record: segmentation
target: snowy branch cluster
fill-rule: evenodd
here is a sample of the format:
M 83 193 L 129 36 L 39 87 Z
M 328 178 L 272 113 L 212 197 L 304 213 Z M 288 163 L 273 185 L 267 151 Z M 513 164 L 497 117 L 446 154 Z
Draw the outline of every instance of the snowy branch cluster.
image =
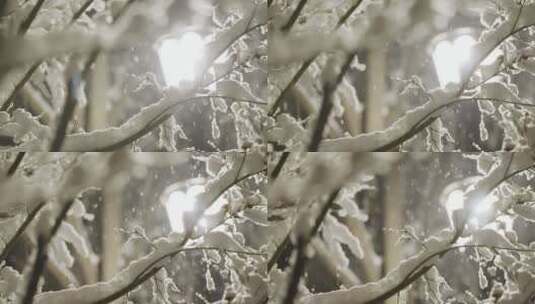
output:
M 397 149 L 412 151 L 435 151 L 437 146 L 425 141 L 425 132 L 442 146 L 445 142 L 463 139 L 452 138 L 451 131 L 441 122 L 448 109 L 462 102 L 478 103 L 481 110 L 480 138 L 482 142 L 489 142 L 488 120 L 502 127 L 489 136 L 502 139 L 493 150 L 521 151 L 533 148 L 533 102 L 529 97 L 529 92 L 522 93 L 519 87 L 524 82 L 514 75 L 530 78 L 532 47 L 530 43 L 535 10 L 535 5 L 525 1 L 496 1 L 492 3 L 473 1 L 469 5 L 457 0 L 447 5 L 434 1 L 341 1 L 326 3 L 311 0 L 300 13 L 298 20 L 290 30 L 279 30 L 288 19 L 297 2 L 274 1 L 269 11 L 285 14 L 275 14 L 270 35 L 270 115 L 272 119 L 267 141 L 284 145 L 290 150 L 301 149 L 311 140 L 316 124 L 325 125 L 325 130 L 320 135 L 325 138 L 319 147 L 321 151 L 346 151 L 361 152 Z M 383 99 L 378 100 L 388 109 L 378 109 L 379 120 L 392 116 L 390 125 L 385 125 L 384 129 L 359 131 L 358 123 L 366 123 L 365 115 L 369 115 L 366 101 L 359 90 L 366 90 L 369 98 L 373 85 L 367 87 L 355 82 L 353 71 L 363 71 L 367 67 L 359 56 L 381 49 L 385 52 L 394 45 L 403 48 L 407 42 L 424 44 L 442 28 L 440 24 L 448 21 L 465 8 L 471 8 L 480 14 L 481 22 L 476 42 L 469 51 L 471 58 L 461 72 L 460 82 L 435 89 L 427 89 L 417 75 L 399 72 L 400 76 L 415 79 L 408 82 L 400 82 L 399 92 L 419 90 L 426 99 L 410 101 L 414 106 L 401 113 L 387 113 L 399 107 L 395 104 L 408 99 L 405 93 L 382 91 Z M 324 84 L 331 74 L 340 78 L 332 97 L 327 99 Z M 473 151 L 490 150 L 474 143 L 468 148 Z M 341 66 L 344 56 L 351 59 L 346 69 Z M 295 130 L 292 134 L 282 131 L 289 129 Z M 323 114 L 328 119 L 320 120 Z M 459 149 L 454 144 L 450 149 Z
M 64 1 L 60 3 L 13 1 L 5 2 L 0 22 L 0 113 L 3 118 L 0 127 L 1 149 L 7 151 L 109 151 L 124 147 L 134 147 L 139 150 L 160 151 L 178 151 L 193 147 L 198 150 L 219 150 L 260 144 L 260 118 L 263 112 L 267 57 L 265 34 L 267 9 L 261 1 L 246 3 L 231 1 L 214 4 L 209 1 L 200 1 L 189 9 L 187 3 L 179 4 L 164 0 L 151 3 L 144 1 L 89 1 Z M 199 65 L 195 82 L 182 85 L 178 88 L 166 86 L 160 76 L 155 47 L 159 36 L 174 34 L 181 21 L 168 14 L 171 9 L 200 11 L 203 17 L 193 23 L 192 29 L 205 31 L 206 54 Z M 207 136 L 185 125 L 193 123 L 176 113 L 196 106 L 211 111 Z M 113 56 L 134 56 L 127 66 Z M 139 70 L 145 60 L 153 64 L 126 77 L 125 72 Z M 107 62 L 125 65 L 115 70 L 110 68 Z M 57 147 L 52 144 L 59 134 L 64 138 Z M 118 111 L 130 112 L 130 115 L 113 115 Z M 202 136 L 203 143 L 198 145 L 196 137 Z M 140 56 L 152 56 L 141 61 Z M 139 93 L 146 99 L 139 100 Z
M 535 1 L 531 0 L 154 0 L 7 0 L 0 2 L 0 304 L 211 303 L 280 304 L 375 303 L 531 303 L 535 301 L 535 240 L 530 232 L 535 228 L 535 106 L 532 79 L 535 75 Z M 169 73 L 193 73 L 178 80 L 169 80 Z M 181 47 L 162 55 L 167 44 Z
M 216 296 L 229 301 L 251 302 L 263 292 L 266 278 L 261 266 L 264 258 L 260 244 L 252 242 L 248 229 L 255 227 L 259 230 L 255 238 L 267 232 L 266 203 L 261 193 L 264 165 L 259 154 L 197 155 L 186 153 L 159 155 L 161 153 L 118 153 L 63 154 L 33 153 L 27 155 L 14 175 L 2 181 L 2 190 L 6 195 L 1 202 L 2 249 L 0 267 L 0 303 L 109 303 L 121 298 L 154 303 L 175 303 L 194 302 Z M 157 178 L 163 169 L 171 167 L 175 176 L 181 176 L 175 170 L 186 170 L 194 164 L 205 166 L 204 173 L 209 179 L 202 194 L 197 197 L 194 211 L 181 214 L 190 223 L 184 231 L 163 233 L 155 237 L 155 231 L 165 231 L 166 217 L 157 219 L 158 226 L 136 217 L 127 220 L 127 228 L 116 227 L 110 233 L 119 234 L 127 232 L 126 244 L 114 244 L 131 251 L 120 256 L 126 266 L 108 279 L 93 278 L 106 255 L 97 235 L 91 231 L 100 221 L 113 220 L 114 215 L 96 212 L 111 204 L 124 204 L 129 207 L 146 209 L 145 214 L 151 214 L 150 210 L 166 209 L 159 201 L 146 201 L 138 206 L 126 202 L 128 183 L 145 178 Z M 31 252 L 28 256 L 16 254 L 22 242 L 39 250 L 43 236 L 48 238 L 45 259 L 46 267 L 38 272 L 39 253 Z M 195 273 L 203 269 L 206 274 L 201 281 L 207 286 L 195 290 Z M 192 257 L 201 258 L 197 269 L 191 270 L 188 260 Z M 102 192 L 102 199 L 96 201 L 90 197 L 94 191 Z M 2 154 L 2 166 L 12 161 L 8 154 Z M 120 193 L 118 200 L 108 196 L 110 192 Z M 157 286 L 151 292 L 150 284 Z
M 520 222 L 530 222 L 534 189 L 518 180 L 533 178 L 533 100 L 530 86 L 535 8 L 533 1 L 317 1 L 311 0 L 273 1 L 268 4 L 271 18 L 269 36 L 269 98 L 266 134 L 267 145 L 275 150 L 285 151 L 273 157 L 268 218 L 281 225 L 269 263 L 271 300 L 282 303 L 529 303 L 533 301 L 532 238 L 521 238 Z M 455 179 L 452 172 L 470 172 L 464 167 L 441 171 L 436 168 L 422 171 L 421 185 L 408 182 L 419 173 L 397 175 L 408 159 L 429 163 L 449 156 L 422 154 L 418 151 L 443 152 L 515 151 L 519 153 L 461 154 L 478 167 L 474 175 Z M 442 75 L 432 51 L 441 39 L 468 32 L 475 41 L 464 51 L 470 58 L 459 68 L 457 80 L 445 84 L 436 82 Z M 479 265 L 470 274 L 456 273 L 458 267 L 447 267 L 461 259 L 455 252 L 461 252 Z M 439 170 L 448 184 L 425 186 L 437 182 L 430 170 Z M 423 223 L 441 218 L 449 219 L 443 228 Z M 450 53 L 445 64 L 454 65 L 458 53 Z M 422 206 L 414 196 L 429 190 Z M 405 151 L 416 153 L 371 153 L 370 152 Z M 443 209 L 447 214 L 436 216 Z
M 532 220 L 533 189 L 530 185 L 520 182 L 519 175 L 532 181 L 534 164 L 533 153 L 482 154 L 470 157 L 479 167 L 477 177 L 471 179 L 462 194 L 463 205 L 449 214 L 452 220 L 449 225 L 425 237 L 417 237 L 413 229 L 420 229 L 418 223 L 408 224 L 409 237 L 415 244 L 399 262 L 381 278 L 370 279 L 365 272 L 358 272 L 362 277 L 344 273 L 346 269 L 354 269 L 357 263 L 371 263 L 366 267 L 377 267 L 386 262 L 376 251 L 377 245 L 368 241 L 373 237 L 371 227 L 366 228 L 372 214 L 366 213 L 362 206 L 355 205 L 355 196 L 374 188 L 375 177 L 395 170 L 398 165 L 411 156 L 397 153 L 320 153 L 306 155 L 303 160 L 294 152 L 287 161 L 287 168 L 275 181 L 270 190 L 269 203 L 269 218 L 286 226 L 277 238 L 282 240 L 286 236 L 295 244 L 295 240 L 314 231 L 314 224 L 317 218 L 322 218 L 321 234 L 316 235 L 318 242 L 327 245 L 326 249 L 314 242 L 309 243 L 308 259 L 321 260 L 341 285 L 339 290 L 316 293 L 311 287 L 327 283 L 304 277 L 300 281 L 295 303 L 376 303 L 407 294 L 412 286 L 418 286 L 420 281 L 432 275 L 446 284 L 425 293 L 425 300 L 440 303 L 452 299 L 462 300 L 466 303 L 487 303 L 493 296 L 495 303 L 523 303 L 533 295 L 532 261 L 534 252 L 532 245 L 519 243 L 519 228 L 512 223 Z M 504 284 L 494 283 L 492 287 L 501 290 L 499 295 L 489 295 L 489 299 L 476 295 L 453 289 L 446 282 L 458 280 L 454 277 L 445 278 L 443 260 L 453 251 L 464 250 L 467 254 L 471 248 L 476 248 L 476 254 L 501 260 L 492 266 L 507 272 Z M 286 287 L 291 283 L 299 255 L 291 255 L 289 266 L 281 261 L 285 258 L 278 249 L 274 251 L 273 268 L 271 272 L 271 297 L 282 302 L 288 296 Z M 327 214 L 322 214 L 320 210 L 327 204 L 325 193 L 338 193 Z M 446 202 L 431 201 L 432 209 L 448 207 Z M 431 153 L 418 160 L 437 159 Z M 289 246 L 284 241 L 278 241 L 279 246 Z M 480 282 L 481 290 L 489 287 Z M 310 263 L 310 270 L 318 266 Z M 332 181 L 326 184 L 322 178 Z M 397 204 L 403 198 L 397 197 Z

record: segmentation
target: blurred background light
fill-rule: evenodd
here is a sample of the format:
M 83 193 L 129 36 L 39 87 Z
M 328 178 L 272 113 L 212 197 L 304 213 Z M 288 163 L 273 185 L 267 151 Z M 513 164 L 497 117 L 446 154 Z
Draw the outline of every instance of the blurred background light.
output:
M 195 178 L 176 183 L 169 186 L 165 189 L 161 197 L 161 201 L 165 207 L 170 227 L 173 232 L 184 233 L 186 228 L 184 220 L 194 211 L 199 208 L 199 199 L 200 195 L 207 191 L 205 184 L 209 183 L 205 178 Z M 225 197 L 221 196 L 213 202 L 202 214 L 195 225 L 195 229 L 199 232 L 205 232 L 215 225 L 219 224 L 223 219 L 225 215 L 225 206 L 230 203 Z
M 480 227 L 492 221 L 495 217 L 495 211 L 496 206 L 495 205 L 499 198 L 491 193 L 478 201 L 473 208 L 472 213 L 472 217 L 469 222 L 475 226 Z
M 164 78 L 168 86 L 178 86 L 184 82 L 190 82 L 199 76 L 196 72 L 204 56 L 205 50 L 205 43 L 202 37 L 198 34 L 194 32 L 187 32 L 178 37 L 168 37 L 162 40 L 158 49 L 158 53 Z
M 472 35 L 467 33 L 459 34 L 440 35 L 434 45 L 432 55 L 438 77 L 441 87 L 444 87 L 451 83 L 459 83 L 461 80 L 461 73 L 463 66 L 469 62 L 472 56 L 472 48 L 476 42 L 476 41 Z
M 446 208 L 448 211 L 452 211 L 460 209 L 462 209 L 464 205 L 464 192 L 461 190 L 457 189 L 449 193 L 446 203 Z
M 180 187 L 169 192 L 167 196 L 167 200 L 165 202 L 165 206 L 169 221 L 172 231 L 181 233 L 185 231 L 184 218 L 188 212 L 191 212 L 195 210 L 197 202 L 197 196 L 205 190 L 204 185 L 192 185 L 188 187 Z

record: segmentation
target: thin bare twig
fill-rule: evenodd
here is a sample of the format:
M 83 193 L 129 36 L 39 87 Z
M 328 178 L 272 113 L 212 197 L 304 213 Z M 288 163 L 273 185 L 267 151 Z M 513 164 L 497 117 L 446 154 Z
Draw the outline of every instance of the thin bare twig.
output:
M 332 98 L 337 89 L 351 65 L 356 56 L 356 53 L 352 53 L 351 55 L 347 56 L 346 60 L 343 65 L 337 77 L 333 83 L 326 83 L 324 86 L 323 98 L 318 119 L 311 140 L 309 144 L 308 151 L 313 152 L 317 152 L 323 135 L 323 132 L 327 124 L 333 105 Z
M 363 0 L 357 0 L 339 20 L 337 24 L 337 28 L 341 27 L 349 18 L 356 10 L 361 4 Z
M 274 116 L 277 112 L 281 105 L 284 99 L 291 90 L 297 83 L 304 73 L 310 66 L 313 63 L 317 56 L 314 56 L 303 63 L 287 85 L 285 87 L 278 96 L 268 113 L 269 116 Z M 357 0 L 342 16 L 339 20 L 334 30 L 338 30 L 349 18 L 357 9 L 361 4 L 364 0 Z
M 63 111 L 60 117 L 60 120 L 57 126 L 56 132 L 54 137 L 52 141 L 50 151 L 55 152 L 60 151 L 67 133 L 67 129 L 70 121 L 73 117 L 77 102 L 76 93 L 79 88 L 79 81 L 78 77 L 71 77 L 68 82 L 68 86 L 66 99 Z
M 15 159 L 13 163 L 8 170 L 7 174 L 6 174 L 8 177 L 13 176 L 17 169 L 20 165 L 26 153 L 27 152 L 18 152 Z
M 37 291 L 38 283 L 45 268 L 46 264 L 48 258 L 47 253 L 48 246 L 58 231 L 61 225 L 66 218 L 68 212 L 74 203 L 74 200 L 70 200 L 63 206 L 58 216 L 57 217 L 51 230 L 48 234 L 42 234 L 38 236 L 38 249 L 36 257 L 30 278 L 27 285 L 25 294 L 21 304 L 32 304 Z
M 297 7 L 294 11 L 290 17 L 288 21 L 281 29 L 282 32 L 286 32 L 290 31 L 293 26 L 294 25 L 305 6 L 308 1 L 309 0 L 300 0 L 300 1 L 297 6 Z
M 269 182 L 273 182 L 278 177 L 281 172 L 283 167 L 287 160 L 289 156 L 290 152 L 282 152 L 282 154 L 280 158 L 272 172 L 270 176 L 271 177 L 271 181 Z
M 14 234 L 10 239 L 0 254 L 0 263 L 6 260 L 10 253 L 13 247 L 29 225 L 35 218 L 41 209 L 44 207 L 45 203 L 41 202 L 29 213 L 24 221 Z
M 77 19 L 81 17 L 84 12 L 89 8 L 94 1 L 95 0 L 86 0 L 82 6 L 74 13 L 72 18 L 71 19 L 71 24 L 75 22 L 76 22 Z
M 26 33 L 37 16 L 44 3 L 44 0 L 38 0 L 37 2 L 32 9 L 29 14 L 20 25 L 18 32 L 19 35 L 23 35 L 26 34 Z

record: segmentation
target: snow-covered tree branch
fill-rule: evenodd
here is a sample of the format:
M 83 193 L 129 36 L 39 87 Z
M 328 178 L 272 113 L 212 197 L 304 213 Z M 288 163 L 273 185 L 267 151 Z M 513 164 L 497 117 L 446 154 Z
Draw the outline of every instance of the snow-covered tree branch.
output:
M 110 303 L 118 299 L 131 297 L 146 302 L 165 303 L 170 296 L 176 301 L 195 302 L 203 298 L 218 298 L 252 304 L 258 290 L 264 290 L 265 273 L 261 266 L 265 257 L 259 239 L 267 236 L 266 202 L 262 194 L 264 167 L 263 156 L 257 152 L 212 154 L 168 153 L 73 153 L 56 154 L 46 153 L 27 153 L 14 173 L 2 182 L 3 191 L 6 195 L 2 203 L 2 239 L 8 241 L 2 246 L 0 278 L 0 300 L 26 303 Z M 119 217 L 118 225 L 110 233 L 124 235 L 119 261 L 126 266 L 114 265 L 117 271 L 111 278 L 85 283 L 84 271 L 98 271 L 107 255 L 98 240 L 107 236 L 90 232 L 113 217 Z M 150 283 L 157 279 L 164 280 L 175 289 L 162 294 L 147 292 Z M 133 189 L 149 185 L 144 192 L 135 194 L 149 199 L 142 202 L 128 200 Z M 71 276 L 71 284 L 57 288 L 57 275 Z M 118 214 L 100 213 L 108 204 L 119 204 Z M 30 255 L 19 254 L 21 244 L 36 245 Z M 2 169 L 15 160 L 7 152 L 2 157 Z M 106 195 L 112 190 L 118 192 L 120 201 L 110 201 Z M 143 210 L 144 216 L 130 212 L 130 208 Z M 254 236 L 246 232 L 253 227 L 259 229 Z M 81 268 L 84 258 L 88 259 L 87 269 Z M 197 274 L 204 267 L 207 277 Z M 207 288 L 195 287 L 203 281 Z M 48 184 L 41 181 L 44 176 L 49 178 Z M 160 182 L 158 176 L 169 176 Z M 194 270 L 189 267 L 190 263 L 197 265 Z M 195 178 L 198 171 L 204 178 Z
M 237 149 L 260 143 L 260 126 L 265 100 L 266 65 L 267 61 L 265 34 L 267 10 L 263 1 L 250 2 L 230 1 L 223 3 L 204 0 L 192 5 L 165 0 L 153 2 L 117 0 L 107 3 L 100 1 L 77 3 L 50 4 L 45 1 L 16 5 L 16 0 L 8 5 L 16 7 L 0 20 L 0 106 L 2 146 L 5 151 L 46 151 L 50 150 L 77 151 L 93 151 L 114 150 L 124 147 L 153 151 L 178 151 L 192 147 L 197 150 L 218 150 Z M 192 127 L 191 115 L 179 114 L 199 110 L 206 114 L 208 126 L 201 129 Z M 53 146 L 54 134 L 63 129 L 66 136 L 60 147 Z M 180 49 L 168 49 L 183 38 L 186 44 Z M 165 54 L 170 51 L 176 53 L 179 60 Z M 61 116 L 69 106 L 70 117 Z M 181 61 L 190 64 L 190 68 L 182 66 Z
M 509 118 L 491 114 L 485 107 L 532 117 L 533 101 L 519 90 L 523 80 L 518 77 L 512 82 L 510 74 L 529 73 L 530 47 L 522 43 L 530 40 L 535 6 L 529 1 L 498 1 L 493 4 L 483 1 L 453 2 L 443 7 L 443 12 L 438 11 L 441 4 L 421 1 L 338 1 L 339 5 L 309 2 L 301 12 L 302 23 L 288 31 L 283 25 L 294 6 L 275 1 L 272 12 L 283 11 L 288 14 L 275 14 L 270 35 L 270 83 L 272 95 L 270 106 L 273 119 L 267 133 L 268 142 L 282 144 L 288 149 L 312 149 L 319 136 L 326 137 L 319 149 L 323 151 L 351 151 L 355 152 L 400 150 L 436 150 L 435 142 L 439 141 L 439 148 L 447 140 L 451 150 L 457 149 L 452 134 L 458 127 L 444 121 L 448 119 L 460 120 L 453 115 L 444 117 L 448 109 L 458 108 L 459 100 L 479 104 L 482 122 L 476 131 L 482 138 L 470 146 L 471 150 L 524 150 L 531 148 L 531 134 L 519 129 L 531 129 L 531 123 L 526 122 L 524 127 L 506 128 L 489 135 L 484 119 L 488 117 L 503 125 L 512 123 Z M 440 38 L 433 39 L 445 25 L 456 27 L 453 20 L 457 13 L 468 21 L 479 13 L 484 23 L 473 29 L 459 25 L 458 35 L 468 43 L 462 51 L 470 57 L 459 67 L 452 66 L 449 71 L 436 70 L 439 79 L 450 76 L 452 80 L 444 80 L 438 85 L 431 80 L 402 70 L 398 62 L 389 61 L 376 80 L 370 78 L 377 70 L 361 59 L 379 51 L 403 58 L 412 58 L 405 49 L 412 48 L 400 39 L 409 39 L 410 43 L 423 45 L 421 55 L 437 67 L 458 64 L 454 62 L 446 63 L 447 57 L 438 58 Z M 493 148 L 481 146 L 489 141 L 489 136 L 503 138 L 502 142 L 496 142 Z M 290 122 L 296 130 L 289 134 L 278 131 L 290 128 Z M 326 85 L 333 78 L 338 78 L 334 87 Z M 373 93 L 379 84 L 387 90 Z M 431 70 L 419 68 L 426 75 L 430 75 Z M 341 65 L 344 56 L 350 61 Z M 341 26 L 336 26 L 341 20 L 347 21 Z M 403 77 L 415 80 L 403 82 Z M 398 108 L 403 109 L 399 114 L 395 112 Z M 346 20 L 349 13 L 355 15 Z M 388 76 L 389 71 L 397 76 Z M 453 30 L 449 35 L 455 38 Z
M 0 304 L 110 303 L 189 304 L 463 303 L 468 304 L 535 303 L 534 189 L 535 165 L 535 0 L 0 0 Z
M 422 227 L 419 221 L 397 229 L 407 229 L 408 236 L 415 245 L 407 248 L 411 254 L 406 258 L 399 260 L 397 265 L 386 273 L 383 278 L 343 289 L 308 295 L 305 286 L 314 289 L 329 284 L 311 277 L 314 269 L 324 267 L 314 263 L 301 269 L 308 272 L 308 280 L 300 285 L 302 297 L 297 296 L 297 289 L 292 290 L 292 296 L 301 299 L 297 303 L 377 303 L 406 292 L 409 287 L 415 285 L 430 273 L 441 272 L 450 273 L 443 261 L 454 251 L 475 249 L 476 254 L 481 250 L 489 250 L 488 254 L 504 258 L 523 259 L 532 259 L 533 251 L 530 246 L 518 242 L 517 231 L 510 223 L 501 229 L 500 223 L 506 223 L 525 216 L 527 209 L 516 215 L 510 213 L 511 208 L 515 209 L 533 199 L 531 187 L 513 182 L 520 176 L 526 176 L 529 181 L 533 176 L 534 162 L 532 153 L 483 154 L 470 157 L 477 165 L 479 176 L 470 179 L 461 190 L 452 190 L 448 186 L 440 202 L 427 202 L 433 208 L 445 208 L 450 218 L 449 225 L 441 229 L 435 226 L 433 235 L 420 238 L 415 232 Z M 299 161 L 294 152 L 289 158 L 288 169 L 273 183 L 274 196 L 270 196 L 270 218 L 275 221 L 285 220 L 288 228 L 280 232 L 284 235 L 289 229 L 288 240 L 277 242 L 278 246 L 294 248 L 289 250 L 275 250 L 273 256 L 276 261 L 270 262 L 273 286 L 292 284 L 295 279 L 293 268 L 284 265 L 295 263 L 300 259 L 316 260 L 315 253 L 309 253 L 304 257 L 298 254 L 300 235 L 307 235 L 319 227 L 323 233 L 318 237 L 335 255 L 341 269 L 355 264 L 371 251 L 362 249 L 361 241 L 352 233 L 349 226 L 343 221 L 344 217 L 354 217 L 359 221 L 370 221 L 371 214 L 365 215 L 361 208 L 353 205 L 360 191 L 368 191 L 374 175 L 383 175 L 398 170 L 393 164 L 402 164 L 409 167 L 414 165 L 410 155 L 377 153 L 369 154 L 326 153 L 312 154 L 304 161 Z M 326 216 L 321 216 L 323 224 L 311 226 L 316 220 L 321 203 L 313 202 L 322 198 L 321 193 L 329 193 L 326 187 L 343 189 Z M 523 283 L 514 281 L 517 287 L 510 285 L 497 298 L 504 303 L 520 297 L 525 298 L 530 289 Z M 320 192 L 310 192 L 318 187 L 315 170 L 320 170 L 332 183 L 322 185 Z M 441 161 L 437 170 L 448 163 L 447 158 L 430 154 L 423 157 L 429 161 Z M 288 299 L 288 293 L 284 294 L 285 289 L 273 287 L 272 296 L 276 299 Z M 300 171 L 296 166 L 313 169 L 306 170 L 309 179 L 291 172 L 295 170 Z M 504 267 L 505 271 L 513 271 L 514 260 L 509 261 L 496 267 Z M 462 298 L 463 290 L 457 290 L 449 295 Z M 396 197 L 392 204 L 400 204 L 405 198 Z M 438 289 L 438 297 L 446 297 L 444 290 Z M 350 174 L 340 168 L 354 168 Z M 336 276 L 337 270 L 331 266 L 330 270 Z M 306 196 L 301 191 L 297 189 L 306 189 Z M 455 162 L 460 162 L 459 157 L 454 157 Z M 422 204 L 420 208 L 431 208 Z M 357 277 L 363 274 L 357 271 Z M 324 165 L 329 162 L 329 169 Z

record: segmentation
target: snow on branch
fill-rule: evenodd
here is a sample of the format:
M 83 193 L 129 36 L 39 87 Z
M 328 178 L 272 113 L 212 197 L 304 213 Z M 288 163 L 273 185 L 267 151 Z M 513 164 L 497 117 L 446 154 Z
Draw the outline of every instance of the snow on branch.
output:
M 124 146 L 142 137 L 171 116 L 175 107 L 182 104 L 210 98 L 212 96 L 199 96 L 184 98 L 184 93 L 176 90 L 170 89 L 160 101 L 144 108 L 119 127 L 113 127 L 94 131 L 86 133 L 72 134 L 66 136 L 62 151 L 112 151 Z M 226 96 L 218 95 L 217 97 L 239 102 L 256 102 L 249 100 Z
M 378 281 L 362 285 L 356 286 L 347 290 L 341 290 L 313 295 L 303 298 L 299 304 L 323 304 L 334 303 L 343 304 L 347 303 L 358 304 L 367 303 L 394 289 L 413 274 L 416 269 L 422 266 L 431 265 L 436 260 L 428 258 L 435 256 L 437 252 L 441 252 L 446 248 L 450 246 L 451 239 L 453 235 L 450 230 L 443 230 L 439 234 L 424 241 L 421 252 L 407 259 L 403 260 L 397 268 Z
M 220 82 L 215 95 L 205 96 L 196 96 L 191 89 L 169 89 L 162 100 L 144 108 L 120 126 L 98 130 L 88 133 L 71 134 L 66 136 L 61 151 L 107 151 L 116 149 L 126 145 L 145 135 L 172 115 L 172 110 L 178 105 L 187 101 L 194 101 L 212 97 L 224 99 L 234 102 L 257 104 L 265 104 L 239 83 L 230 80 Z M 121 43 L 119 39 L 115 39 L 117 35 L 104 34 L 99 35 L 72 33 L 51 33 L 40 38 L 18 37 L 0 47 L 0 69 L 13 67 L 24 63 L 42 59 L 54 55 L 61 51 L 85 51 L 102 48 Z M 247 34 L 265 25 L 266 17 L 266 10 L 252 4 L 247 6 L 249 10 L 238 22 L 216 34 L 214 39 L 207 47 L 209 53 L 206 60 L 200 70 L 207 71 L 221 55 Z M 0 135 L 6 135 L 6 145 L 9 150 L 45 150 L 48 144 L 50 130 L 45 125 L 33 130 L 22 130 L 19 123 L 8 118 L 3 119 L 9 123 L 9 131 L 6 125 L 0 127 Z M 19 84 L 24 84 L 32 74 L 35 69 L 28 70 L 24 66 L 13 70 L 0 79 L 1 92 L 5 92 L 0 98 L 0 104 L 12 99 L 12 93 L 20 89 Z M 126 21 L 117 25 L 115 32 L 120 33 L 125 26 Z M 37 50 L 31 46 L 36 44 L 40 46 Z M 16 113 L 21 112 L 29 114 L 22 110 L 15 110 Z M 27 117 L 21 114 L 16 117 Z M 35 119 L 33 125 L 39 123 Z M 26 118 L 25 122 L 33 119 Z
M 51 304 L 74 303 L 84 304 L 101 303 L 108 303 L 115 299 L 114 295 L 122 291 L 145 274 L 150 273 L 152 269 L 159 269 L 166 260 L 184 252 L 199 250 L 213 250 L 230 253 L 262 256 L 262 254 L 257 252 L 250 252 L 242 248 L 236 248 L 237 244 L 233 243 L 234 246 L 229 248 L 216 246 L 205 246 L 200 242 L 194 247 L 188 244 L 184 245 L 184 239 L 160 238 L 153 243 L 153 251 L 147 255 L 130 263 L 129 266 L 120 272 L 113 278 L 106 282 L 101 282 L 80 287 L 42 293 L 35 297 L 35 304 Z M 110 301 L 102 302 L 107 297 Z
M 401 290 L 422 275 L 433 266 L 442 254 L 450 250 L 457 241 L 464 228 L 454 230 L 448 229 L 443 230 L 436 235 L 431 237 L 424 241 L 421 251 L 413 256 L 401 261 L 397 267 L 380 280 L 362 285 L 356 286 L 346 290 L 340 290 L 329 292 L 310 295 L 301 299 L 300 304 L 318 304 L 337 303 L 341 304 L 350 303 L 354 304 L 371 303 L 378 300 L 384 300 Z M 512 162 L 514 154 L 502 156 L 499 163 L 491 168 L 489 172 L 478 180 L 468 191 L 466 195 L 467 204 L 465 205 L 468 215 L 475 204 L 482 202 L 482 198 L 490 193 L 511 176 L 508 172 L 512 166 Z M 533 166 L 526 167 L 522 167 L 527 160 L 523 155 L 517 158 L 514 166 L 522 168 L 511 173 L 517 174 Z M 462 223 L 463 227 L 467 223 L 463 219 Z M 471 235 L 465 235 L 466 239 Z
M 481 41 L 474 46 L 474 62 L 463 73 L 461 86 L 450 85 L 444 89 L 438 89 L 430 92 L 430 100 L 424 104 L 409 111 L 385 130 L 368 133 L 352 137 L 325 140 L 320 146 L 320 151 L 352 151 L 356 152 L 371 151 L 379 151 L 391 149 L 414 135 L 421 130 L 420 126 L 433 120 L 440 116 L 440 110 L 452 104 L 462 95 L 467 84 L 470 78 L 483 60 L 497 47 L 508 38 L 521 31 L 535 25 L 535 4 L 531 4 L 524 7 L 520 6 L 513 6 L 507 20 L 502 23 L 495 29 L 483 36 Z
M 206 233 L 193 239 L 191 233 L 179 234 L 172 234 L 166 238 L 160 238 L 152 243 L 152 252 L 132 262 L 114 277 L 108 281 L 57 291 L 51 291 L 40 294 L 35 297 L 35 304 L 88 303 L 109 303 L 137 287 L 161 269 L 168 260 L 183 252 L 203 250 L 214 250 L 229 254 L 257 256 L 255 261 L 259 263 L 263 254 L 259 252 L 252 252 L 231 238 L 229 234 L 222 230 L 216 228 Z M 235 157 L 230 167 L 222 172 L 206 185 L 206 190 L 199 197 L 196 215 L 191 215 L 194 224 L 199 217 L 216 199 L 238 182 L 264 170 L 264 163 L 262 155 L 258 153 L 252 152 L 247 154 L 245 158 L 238 158 L 236 153 L 228 154 Z M 240 263 L 239 259 L 235 259 L 235 263 Z
M 152 252 L 132 262 L 122 271 L 108 281 L 57 291 L 52 291 L 34 295 L 41 271 L 40 269 L 46 256 L 45 248 L 48 241 L 44 243 L 35 261 L 36 268 L 32 272 L 32 281 L 28 283 L 28 290 L 32 291 L 26 301 L 36 303 L 109 303 L 135 289 L 162 269 L 169 260 L 181 253 L 204 250 L 217 251 L 229 257 L 227 266 L 242 268 L 261 263 L 263 254 L 259 252 L 254 252 L 237 240 L 223 227 L 219 226 L 199 235 L 172 233 L 169 237 L 159 239 L 151 243 Z M 14 175 L 1 184 L 2 193 L 11 194 L 4 197 L 0 206 L 0 210 L 8 210 L 21 204 L 29 207 L 34 204 L 28 200 L 47 201 L 46 206 L 57 210 L 59 201 L 72 200 L 89 188 L 101 188 L 109 179 L 110 174 L 132 167 L 133 162 L 146 165 L 158 165 L 153 163 L 147 163 L 146 156 L 135 153 L 127 154 L 127 160 L 123 161 L 124 152 L 102 154 L 98 153 L 74 154 L 70 162 L 65 163 L 66 170 L 59 176 L 51 177 L 52 186 L 39 180 L 32 180 L 33 177 L 24 178 L 19 175 Z M 198 198 L 197 212 L 190 217 L 195 223 L 206 209 L 228 190 L 246 179 L 265 171 L 264 157 L 262 153 L 251 151 L 245 153 L 228 153 L 225 157 L 227 165 L 205 185 L 205 190 Z M 15 234 L 14 239 L 21 235 L 38 212 L 45 204 L 42 203 L 35 208 Z M 171 157 L 167 162 L 172 160 L 175 165 L 179 161 L 184 161 L 184 155 L 174 156 L 158 156 L 158 161 Z M 10 247 L 9 243 L 1 254 L 2 259 L 7 255 Z M 60 228 L 58 223 L 51 231 L 56 231 Z M 251 282 L 259 280 L 253 276 Z M 37 224 L 47 223 L 46 219 Z M 43 175 L 36 174 L 36 179 Z

